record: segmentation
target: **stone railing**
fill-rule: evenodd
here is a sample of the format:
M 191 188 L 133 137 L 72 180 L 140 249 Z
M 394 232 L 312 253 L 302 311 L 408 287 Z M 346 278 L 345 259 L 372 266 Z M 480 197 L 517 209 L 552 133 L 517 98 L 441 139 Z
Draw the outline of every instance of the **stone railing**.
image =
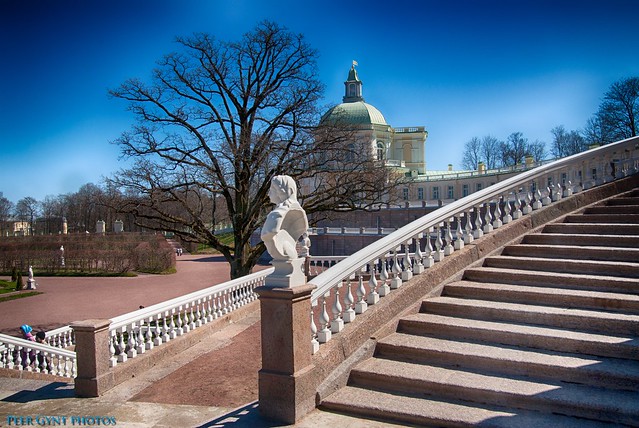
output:
M 257 299 L 257 295 L 253 290 L 257 287 L 263 285 L 265 277 L 271 273 L 274 268 L 270 268 L 252 274 L 160 303 L 137 310 L 111 319 L 109 330 L 110 339 L 109 343 L 110 365 L 113 367 L 187 333 L 235 310 Z
M 61 349 L 44 344 L 0 334 L 0 368 L 37 373 L 44 373 L 73 379 L 76 375 L 76 353 L 71 351 Z
M 639 169 L 639 136 L 574 155 L 519 174 L 440 208 L 418 219 L 348 257 L 318 275 L 308 283 L 315 288 L 311 295 L 311 352 L 316 353 L 322 343 L 330 341 L 333 335 L 339 334 L 347 323 L 354 321 L 356 317 L 415 275 L 423 272 L 472 241 L 506 224 L 576 192 L 637 173 Z M 570 176 L 581 178 L 577 183 L 561 180 Z
M 47 331 L 45 341 L 48 345 L 59 348 L 65 349 L 74 345 L 75 343 L 75 339 L 73 331 L 71 327 L 67 325 L 53 330 Z

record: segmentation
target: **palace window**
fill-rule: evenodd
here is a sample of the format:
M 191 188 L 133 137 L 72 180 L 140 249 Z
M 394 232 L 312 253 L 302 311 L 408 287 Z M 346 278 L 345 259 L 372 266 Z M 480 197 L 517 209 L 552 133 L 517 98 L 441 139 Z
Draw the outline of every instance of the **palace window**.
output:
M 385 154 L 386 148 L 384 143 L 382 142 L 378 142 L 377 145 L 377 160 L 384 160 L 385 158 Z
M 419 189 L 418 187 L 418 198 L 419 200 L 423 200 L 424 198 L 424 189 L 420 187 Z
M 447 198 L 450 199 L 454 199 L 454 186 L 448 186 L 448 192 Z
M 480 191 L 482 188 L 482 183 L 476 183 L 476 191 Z
M 408 200 L 409 198 L 409 190 L 408 188 L 404 188 L 403 191 L 403 198 L 404 200 Z
M 462 197 L 465 197 L 469 195 L 469 185 L 467 184 L 463 184 L 462 191 Z
M 439 186 L 434 186 L 432 189 L 432 199 L 435 200 L 439 200 L 440 198 L 440 191 Z

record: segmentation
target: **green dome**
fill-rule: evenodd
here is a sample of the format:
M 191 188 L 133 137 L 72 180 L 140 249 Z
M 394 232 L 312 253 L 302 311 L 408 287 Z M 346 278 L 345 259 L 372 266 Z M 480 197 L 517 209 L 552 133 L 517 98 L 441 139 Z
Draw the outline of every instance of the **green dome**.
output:
M 382 113 L 375 107 L 362 101 L 355 102 L 348 102 L 340 104 L 332 108 L 322 117 L 321 122 L 329 121 L 335 123 L 339 123 L 357 125 L 388 125 Z

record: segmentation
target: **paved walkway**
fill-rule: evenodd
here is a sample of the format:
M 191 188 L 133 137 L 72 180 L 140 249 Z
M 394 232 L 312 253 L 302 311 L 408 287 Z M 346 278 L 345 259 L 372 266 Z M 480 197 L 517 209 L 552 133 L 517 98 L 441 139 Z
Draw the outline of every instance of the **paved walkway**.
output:
M 260 418 L 257 400 L 257 371 L 260 367 L 259 334 L 259 313 L 255 313 L 240 321 L 228 326 L 160 365 L 119 385 L 99 398 L 74 398 L 72 384 L 32 380 L 0 378 L 0 426 L 98 426 L 93 418 L 102 416 L 101 425 L 115 421 L 119 427 L 267 427 L 283 426 Z M 100 317 L 108 318 L 137 309 L 141 305 L 150 305 L 228 280 L 228 267 L 222 259 L 208 256 L 182 256 L 178 261 L 176 274 L 163 276 L 145 275 L 133 278 L 37 278 L 42 295 L 0 303 L 0 329 L 13 333 L 21 323 L 29 322 L 37 328 L 50 329 L 76 320 Z M 338 426 L 347 428 L 370 427 L 388 427 L 392 425 L 318 411 L 314 411 L 295 426 L 306 428 L 321 426 Z
M 229 280 L 229 266 L 221 256 L 183 255 L 177 260 L 177 273 L 169 275 L 156 275 L 142 274 L 136 277 L 109 277 L 105 278 L 85 277 L 36 277 L 38 290 L 44 294 L 0 303 L 0 333 L 17 336 L 19 326 L 26 323 L 30 325 L 36 330 L 49 330 L 69 324 L 74 321 L 97 318 L 107 319 L 136 310 L 141 306 L 147 306 L 215 285 Z

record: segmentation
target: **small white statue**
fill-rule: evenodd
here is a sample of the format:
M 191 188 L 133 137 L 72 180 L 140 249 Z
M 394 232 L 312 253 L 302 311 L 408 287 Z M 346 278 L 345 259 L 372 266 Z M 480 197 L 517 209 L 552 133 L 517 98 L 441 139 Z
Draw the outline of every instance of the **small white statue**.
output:
M 306 214 L 297 200 L 297 187 L 295 182 L 290 176 L 280 175 L 272 178 L 269 194 L 270 200 L 275 204 L 275 208 L 269 213 L 262 228 L 261 237 L 269 253 L 273 259 L 274 273 L 267 277 L 266 285 L 281 287 L 290 287 L 304 284 L 306 280 L 302 267 L 304 260 L 298 256 L 296 246 L 301 237 L 308 232 L 308 223 Z
M 34 276 L 32 266 L 29 266 L 28 270 L 27 289 L 34 290 L 37 288 L 35 278 L 34 280 Z

